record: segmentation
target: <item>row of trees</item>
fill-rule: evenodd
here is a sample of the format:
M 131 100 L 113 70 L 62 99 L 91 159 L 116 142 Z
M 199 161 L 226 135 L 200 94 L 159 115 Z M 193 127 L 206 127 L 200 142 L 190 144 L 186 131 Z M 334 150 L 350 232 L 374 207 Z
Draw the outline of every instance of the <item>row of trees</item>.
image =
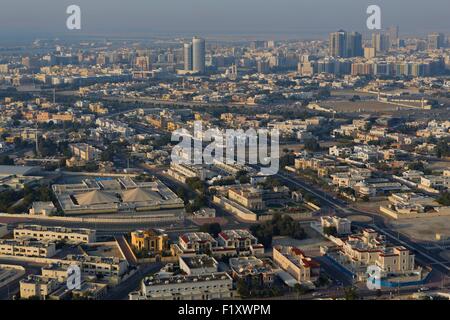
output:
M 275 236 L 288 236 L 300 240 L 304 239 L 308 236 L 303 228 L 302 228 L 300 223 L 289 216 L 278 213 L 273 215 L 272 219 L 261 224 L 251 226 L 250 230 L 258 239 L 258 241 L 266 247 L 271 247 L 272 243 L 272 238 Z
M 448 192 L 443 193 L 439 198 L 438 201 L 441 205 L 446 206 L 450 206 L 450 193 Z
M 32 188 L 26 185 L 23 190 L 17 191 L 8 188 L 0 193 L 0 212 L 17 213 L 21 213 L 26 212 L 34 201 L 53 201 L 53 195 L 51 189 L 47 186 L 41 186 Z

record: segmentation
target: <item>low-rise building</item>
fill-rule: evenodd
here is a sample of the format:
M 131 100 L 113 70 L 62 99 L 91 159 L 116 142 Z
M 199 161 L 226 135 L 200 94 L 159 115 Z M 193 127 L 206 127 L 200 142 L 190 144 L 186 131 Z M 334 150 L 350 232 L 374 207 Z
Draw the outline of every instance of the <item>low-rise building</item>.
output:
M 59 282 L 62 283 L 66 282 L 66 281 L 68 277 L 68 269 L 70 265 L 69 263 L 56 262 L 45 266 L 41 268 L 41 273 L 43 277 L 48 278 L 54 279 Z
M 236 255 L 236 249 L 233 247 L 226 247 L 220 246 L 217 240 L 213 238 L 210 234 L 202 232 L 191 232 L 179 236 L 179 240 L 177 244 L 172 245 L 172 254 L 175 255 L 192 256 L 200 254 L 211 254 L 216 257 L 227 256 L 231 256 Z
M 97 276 L 99 275 L 107 277 L 120 277 L 127 271 L 128 267 L 127 261 L 116 257 L 89 256 L 86 255 L 68 255 L 66 258 L 67 263 L 71 264 L 75 264 L 79 266 L 83 274 L 88 275 L 93 275 Z
M 168 245 L 169 238 L 167 234 L 160 232 L 156 230 L 148 230 L 144 231 L 138 230 L 131 233 L 131 244 L 134 250 L 143 251 L 154 253 L 160 253 L 169 249 L 169 243 Z
M 56 252 L 56 247 L 54 242 L 45 242 L 32 240 L 20 239 L 0 239 L 0 255 L 16 256 L 27 257 L 41 257 L 46 258 L 54 256 Z
M 99 300 L 103 298 L 107 293 L 108 288 L 107 284 L 88 282 L 82 282 L 79 289 L 73 289 L 72 292 L 72 298 L 78 300 L 82 299 L 83 300 L 87 299 L 88 300 Z
M 263 210 L 265 206 L 262 195 L 262 190 L 251 187 L 246 189 L 238 188 L 232 188 L 228 190 L 228 200 L 234 201 L 250 210 Z
M 322 229 L 327 228 L 335 228 L 337 235 L 341 235 L 350 234 L 351 232 L 351 222 L 350 220 L 346 218 L 342 218 L 335 216 L 325 216 L 320 218 L 321 220 L 321 225 Z
M 53 202 L 34 202 L 33 201 L 32 206 L 29 210 L 29 214 L 32 215 L 50 216 L 54 214 L 57 211 L 55 206 L 54 206 Z
M 241 279 L 247 282 L 248 284 L 257 283 L 260 285 L 271 287 L 274 282 L 275 277 L 276 273 L 279 268 L 275 265 L 273 261 L 267 258 L 260 259 L 253 256 L 243 257 L 231 258 L 229 262 L 230 267 L 232 271 L 233 278 L 237 279 Z
M 167 279 L 160 279 L 156 277 L 148 277 L 142 281 L 140 292 L 132 292 L 129 296 L 129 300 L 201 300 L 224 299 L 229 299 L 234 296 L 233 285 L 233 279 L 225 271 L 211 274 L 198 276 L 185 276 L 183 275 L 171 277 Z
M 420 194 L 411 192 L 407 193 L 395 193 L 388 197 L 389 204 L 380 206 L 380 211 L 394 219 L 401 219 L 429 217 L 444 216 L 450 216 L 450 207 L 440 205 L 435 198 Z
M 421 269 L 415 266 L 415 255 L 403 246 L 393 246 L 389 245 L 384 237 L 379 235 L 374 229 L 365 229 L 359 234 L 354 234 L 345 239 L 333 238 L 337 246 L 335 249 L 329 252 L 332 257 L 353 273 L 360 279 L 366 277 L 367 268 L 370 266 L 377 266 L 380 270 L 382 277 L 394 276 L 405 276 L 411 279 L 411 275 L 415 275 L 417 281 L 421 279 Z
M 101 152 L 100 150 L 88 144 L 84 143 L 79 143 L 75 144 L 70 144 L 69 146 L 73 156 L 77 158 L 78 159 L 86 161 L 91 161 L 95 160 L 100 156 Z
M 273 249 L 273 259 L 280 267 L 282 269 L 295 279 L 299 283 L 310 283 L 318 279 L 320 275 L 320 265 L 315 261 L 311 258 L 305 255 L 303 251 L 295 247 L 287 246 L 275 246 Z
M 39 240 L 46 240 L 58 242 L 62 241 L 66 241 L 74 243 L 92 243 L 96 241 L 96 231 L 91 229 L 75 228 L 58 227 L 34 225 L 29 225 L 21 224 L 14 229 L 14 239 L 27 238 Z
M 236 230 L 225 230 L 219 233 L 218 238 L 218 242 L 220 246 L 227 247 L 231 247 L 235 248 L 238 254 L 250 254 L 259 256 L 264 254 L 264 246 L 261 244 L 259 244 L 257 238 L 252 235 L 250 231 L 241 229 Z
M 207 255 L 201 254 L 203 255 L 198 255 L 190 257 L 191 256 L 180 256 L 179 261 L 180 269 L 189 276 L 194 275 L 212 274 L 218 271 L 218 262 L 214 258 Z
M 20 281 L 20 297 L 24 299 L 35 298 L 44 299 L 49 296 L 51 292 L 52 292 L 59 287 L 59 283 L 55 279 L 49 278 L 43 276 L 35 275 L 29 275 L 28 277 Z

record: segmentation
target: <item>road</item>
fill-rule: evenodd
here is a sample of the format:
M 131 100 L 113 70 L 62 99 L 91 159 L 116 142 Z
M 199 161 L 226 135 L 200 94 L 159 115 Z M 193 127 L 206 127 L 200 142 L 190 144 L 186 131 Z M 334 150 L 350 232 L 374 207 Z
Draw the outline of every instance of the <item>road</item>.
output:
M 140 265 L 135 273 L 127 279 L 115 287 L 110 290 L 104 298 L 104 300 L 128 300 L 128 293 L 139 290 L 141 282 L 143 278 L 151 273 L 160 270 L 164 264 L 159 263 L 155 263 L 151 264 Z

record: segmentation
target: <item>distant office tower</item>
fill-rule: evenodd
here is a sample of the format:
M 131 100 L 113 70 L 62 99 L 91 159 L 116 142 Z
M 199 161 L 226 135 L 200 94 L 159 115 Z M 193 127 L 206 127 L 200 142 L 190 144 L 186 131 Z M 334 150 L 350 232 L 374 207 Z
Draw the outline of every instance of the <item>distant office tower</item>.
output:
M 376 54 L 380 53 L 381 52 L 386 52 L 389 50 L 390 46 L 390 39 L 389 35 L 382 33 L 373 33 L 372 36 L 372 47 L 375 48 Z
M 192 56 L 193 58 L 192 69 L 194 72 L 203 73 L 205 72 L 205 61 L 206 49 L 205 40 L 200 38 L 194 37 L 192 43 Z
M 262 74 L 269 73 L 270 69 L 270 65 L 268 61 L 259 60 L 257 63 L 257 72 Z
M 397 26 L 392 26 L 390 27 L 389 27 L 387 32 L 389 36 L 390 42 L 390 46 L 396 46 L 398 45 L 399 33 L 399 27 Z
M 276 44 L 275 45 L 275 41 L 272 40 L 267 42 L 267 47 L 270 48 L 275 48 Z
M 345 58 L 349 57 L 362 56 L 363 54 L 362 41 L 362 37 L 360 33 L 354 32 L 346 32 L 342 30 L 330 34 L 329 41 L 329 52 L 331 56 L 336 57 L 341 57 Z
M 150 69 L 150 60 L 148 56 L 137 56 L 135 60 L 135 66 L 138 70 L 145 71 L 149 71 Z
M 257 40 L 255 41 L 254 41 L 250 44 L 250 48 L 253 50 L 261 49 L 266 47 L 266 43 L 265 41 Z
M 435 50 L 440 49 L 445 47 L 445 38 L 444 34 L 440 33 L 433 33 L 428 35 L 428 49 L 431 50 Z
M 168 52 L 167 55 L 167 63 L 171 64 L 175 63 L 175 57 L 174 53 L 170 52 Z
M 376 56 L 376 52 L 375 48 L 371 47 L 370 48 L 366 47 L 365 49 L 364 47 L 364 56 L 366 59 L 370 59 L 375 57 Z
M 187 71 L 192 71 L 193 69 L 193 59 L 192 44 L 190 43 L 185 43 L 184 46 L 184 70 Z

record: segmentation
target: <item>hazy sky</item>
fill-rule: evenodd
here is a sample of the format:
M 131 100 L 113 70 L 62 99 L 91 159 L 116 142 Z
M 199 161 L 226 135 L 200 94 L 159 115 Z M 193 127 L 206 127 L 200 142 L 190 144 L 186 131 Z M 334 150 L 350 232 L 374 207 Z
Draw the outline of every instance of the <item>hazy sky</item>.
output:
M 444 0 L 225 0 L 0 0 L 0 38 L 28 38 L 60 35 L 87 35 L 148 36 L 162 34 L 197 34 L 205 36 L 223 34 L 234 35 L 238 34 L 257 35 L 272 34 L 304 37 L 324 34 L 341 28 L 366 32 L 366 9 L 369 4 L 378 4 L 382 9 L 383 28 L 393 24 L 399 24 L 402 34 L 423 33 L 434 31 L 450 32 L 450 0 Z M 67 17 L 66 8 L 72 4 L 80 5 L 82 12 L 82 31 L 68 31 L 65 26 Z

